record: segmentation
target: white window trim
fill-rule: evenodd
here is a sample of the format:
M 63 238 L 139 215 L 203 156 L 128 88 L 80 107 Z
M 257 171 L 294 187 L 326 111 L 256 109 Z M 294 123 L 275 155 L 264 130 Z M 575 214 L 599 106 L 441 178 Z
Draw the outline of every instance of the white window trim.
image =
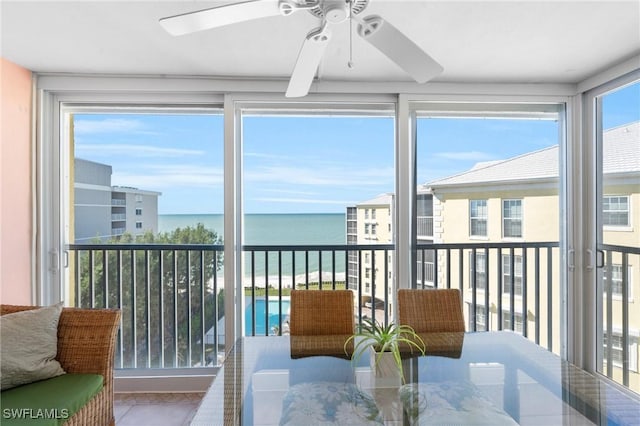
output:
M 576 256 L 575 268 L 569 271 L 569 276 L 572 281 L 581 284 L 573 286 L 572 292 L 568 296 L 569 301 L 581 301 L 570 305 L 569 321 L 572 326 L 569 338 L 570 350 L 568 360 L 588 371 L 599 372 L 601 367 L 601 360 L 597 333 L 592 332 L 602 326 L 599 320 L 602 314 L 602 307 L 597 300 L 603 297 L 597 290 L 598 271 L 594 267 L 601 216 L 597 209 L 602 208 L 601 199 L 603 193 L 601 185 L 602 168 L 598 161 L 598 152 L 601 145 L 601 135 L 597 133 L 603 126 L 598 114 L 600 103 L 599 98 L 626 85 L 636 83 L 640 78 L 640 71 L 637 67 L 638 55 L 628 61 L 590 78 L 578 84 L 578 92 L 573 103 L 574 114 L 568 116 L 573 121 L 568 128 L 578 137 L 571 138 L 569 146 L 574 173 L 568 175 L 571 179 L 567 186 L 570 203 L 567 207 L 577 215 L 575 229 L 571 230 L 571 240 Z M 627 68 L 635 60 L 636 66 Z M 578 173 L 585 178 L 580 179 Z
M 509 295 L 511 293 L 505 292 L 505 283 L 504 278 L 506 274 L 504 268 L 505 263 L 505 258 L 511 255 L 507 253 L 502 253 L 501 258 L 501 262 L 502 268 L 501 272 L 502 276 L 502 290 L 503 294 Z M 521 268 L 525 267 L 523 263 L 523 258 L 521 254 L 514 254 L 515 257 L 514 262 L 514 269 L 515 265 L 516 259 L 520 258 Z M 519 277 L 524 284 L 524 272 L 523 268 L 521 271 L 523 273 Z M 522 294 L 513 294 L 517 299 L 518 297 L 522 298 Z M 522 291 L 524 294 L 524 285 L 522 285 Z M 515 278 L 519 276 L 514 275 Z
M 469 279 L 467 289 L 473 292 L 472 281 L 472 277 L 473 279 L 471 268 L 472 260 L 473 256 L 471 250 L 468 254 L 469 268 Z M 484 270 L 485 280 L 485 288 L 476 287 L 476 291 L 480 294 L 484 294 L 486 287 L 486 285 L 490 285 L 489 278 L 486 270 Z M 476 252 L 476 266 L 477 268 L 478 256 L 486 256 L 486 254 L 482 252 Z M 482 263 L 483 267 L 485 266 L 484 260 Z M 478 273 L 476 270 L 476 274 Z
M 469 238 L 471 239 L 484 240 L 488 240 L 488 236 L 490 235 L 489 230 L 489 224 L 490 224 L 488 212 L 488 199 L 469 199 Z M 474 219 L 471 214 L 471 203 L 474 201 L 485 201 L 485 207 L 487 210 L 487 215 L 483 218 L 486 222 L 486 235 L 478 235 L 472 234 L 472 219 Z
M 505 198 L 500 200 L 501 222 L 501 233 L 503 241 L 510 241 L 517 242 L 526 240 L 525 235 L 525 202 L 524 198 Z M 504 201 L 520 201 L 521 209 L 521 215 L 520 219 L 521 225 L 521 235 L 517 237 L 509 236 L 505 236 L 505 232 L 504 221 L 505 220 L 504 213 Z
M 628 209 L 626 210 L 628 219 L 628 223 L 625 225 L 603 225 L 603 230 L 612 231 L 632 231 L 633 229 L 631 222 L 632 217 L 633 219 L 632 210 L 632 197 L 628 194 L 604 194 L 603 198 L 619 197 L 623 197 L 627 198 L 627 203 Z

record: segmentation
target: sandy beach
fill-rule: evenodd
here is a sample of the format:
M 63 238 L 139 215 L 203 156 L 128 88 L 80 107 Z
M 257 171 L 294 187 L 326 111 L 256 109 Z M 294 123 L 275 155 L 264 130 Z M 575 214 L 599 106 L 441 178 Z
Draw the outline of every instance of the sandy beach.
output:
M 278 288 L 281 282 L 282 288 L 291 288 L 295 282 L 296 285 L 308 283 L 317 283 L 319 280 L 319 271 L 309 272 L 308 279 L 306 274 L 299 274 L 295 276 L 295 281 L 292 276 L 286 275 L 281 276 L 275 275 L 271 275 L 267 278 L 263 276 L 247 277 L 243 277 L 243 285 L 246 287 L 254 286 L 258 288 L 265 288 L 265 282 L 268 282 L 269 287 Z M 335 273 L 335 277 L 332 272 L 322 272 L 322 279 L 323 283 L 332 282 L 334 278 L 336 282 L 345 282 L 345 272 Z

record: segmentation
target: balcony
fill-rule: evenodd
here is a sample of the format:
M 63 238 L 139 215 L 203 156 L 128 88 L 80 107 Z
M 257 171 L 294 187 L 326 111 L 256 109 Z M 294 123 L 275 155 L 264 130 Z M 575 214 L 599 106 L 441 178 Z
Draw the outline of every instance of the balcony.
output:
M 70 274 L 77 307 L 120 307 L 123 312 L 121 329 L 118 335 L 116 361 L 116 368 L 166 368 L 216 366 L 223 351 L 224 294 L 221 277 L 223 245 L 148 245 L 100 244 L 96 245 L 70 245 Z M 468 332 L 510 329 L 519 333 L 552 351 L 559 351 L 560 326 L 558 269 L 559 249 L 557 242 L 530 243 L 420 244 L 417 248 L 417 266 L 418 288 L 460 288 L 463 293 Z M 386 324 L 393 316 L 391 290 L 394 286 L 389 262 L 385 262 L 394 251 L 394 245 L 353 245 L 281 246 L 243 246 L 244 278 L 244 293 L 247 306 L 257 306 L 256 301 L 264 300 L 264 309 L 248 309 L 246 319 L 248 334 L 272 335 L 286 333 L 286 315 L 290 288 L 333 290 L 349 287 L 355 292 L 357 322 L 368 316 Z M 627 326 L 619 337 L 620 354 L 610 349 L 603 352 L 606 374 L 612 378 L 615 374 L 629 375 L 628 352 L 629 331 Z M 640 261 L 640 250 L 632 248 L 607 245 L 604 258 L 607 265 L 620 261 L 624 264 Z M 611 335 L 612 316 L 618 314 L 617 303 L 622 303 L 621 315 L 628 317 L 628 296 L 622 293 L 620 302 L 614 299 L 609 285 L 603 292 L 607 315 L 605 335 Z M 378 260 L 381 268 L 371 268 L 370 289 L 366 291 L 361 272 L 345 283 L 345 271 L 354 273 L 354 259 L 362 269 L 366 255 L 374 265 Z M 522 259 L 522 276 L 505 274 L 503 256 Z M 629 288 L 630 276 L 623 274 L 621 288 Z M 516 293 L 508 291 L 517 277 L 519 281 Z M 370 303 L 372 299 L 377 300 L 373 310 Z
M 116 227 L 111 229 L 111 235 L 113 236 L 117 236 L 122 235 L 126 232 L 126 228 L 124 227 Z
M 126 204 L 126 199 L 112 199 L 111 202 L 112 206 L 125 206 Z

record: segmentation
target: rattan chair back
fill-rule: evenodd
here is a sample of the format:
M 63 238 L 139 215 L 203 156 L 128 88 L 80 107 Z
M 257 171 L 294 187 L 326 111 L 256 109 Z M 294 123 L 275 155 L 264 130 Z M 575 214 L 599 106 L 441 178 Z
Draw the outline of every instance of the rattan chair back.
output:
M 67 373 L 90 373 L 103 375 L 104 385 L 102 390 L 83 406 L 75 414 L 65 421 L 65 426 L 111 426 L 115 425 L 113 406 L 113 370 L 117 332 L 120 325 L 121 311 L 116 309 L 93 309 L 63 308 L 58 323 L 58 337 L 56 358 Z M 0 305 L 0 315 L 4 315 L 39 308 L 36 306 Z
M 400 324 L 410 325 L 418 333 L 434 332 L 465 332 L 465 325 L 462 310 L 461 295 L 459 289 L 398 289 L 398 311 Z
M 354 333 L 354 302 L 352 290 L 291 290 L 289 329 L 292 336 L 329 335 L 349 335 Z

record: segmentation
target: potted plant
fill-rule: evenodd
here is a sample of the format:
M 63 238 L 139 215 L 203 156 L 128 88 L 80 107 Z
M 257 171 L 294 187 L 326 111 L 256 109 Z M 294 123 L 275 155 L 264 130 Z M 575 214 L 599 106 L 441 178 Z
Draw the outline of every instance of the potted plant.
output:
M 401 344 L 407 345 L 410 350 L 417 350 L 424 356 L 426 348 L 423 340 L 410 325 L 399 325 L 391 323 L 386 326 L 365 317 L 355 333 L 347 339 L 344 346 L 345 352 L 348 356 L 347 346 L 353 341 L 354 346 L 352 360 L 356 363 L 367 351 L 371 352 L 371 368 L 377 377 L 386 377 L 396 381 L 400 377 L 404 383 L 404 378 L 401 353 Z

